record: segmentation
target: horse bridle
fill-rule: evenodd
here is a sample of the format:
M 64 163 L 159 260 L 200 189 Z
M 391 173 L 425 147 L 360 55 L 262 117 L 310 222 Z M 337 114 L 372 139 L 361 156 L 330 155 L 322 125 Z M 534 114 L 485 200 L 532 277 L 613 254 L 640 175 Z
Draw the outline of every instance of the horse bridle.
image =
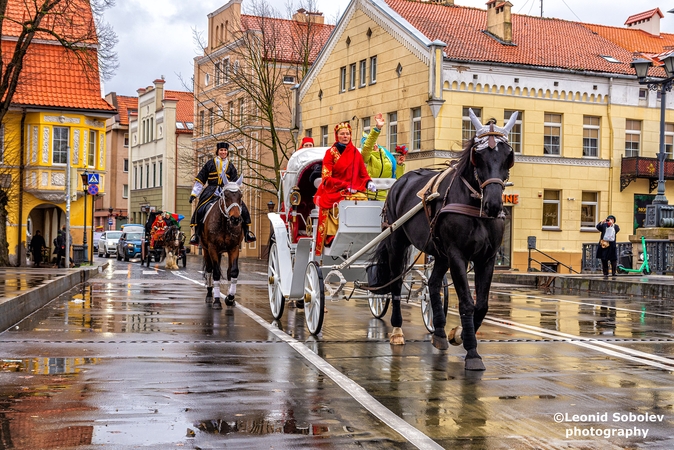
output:
M 225 186 L 220 194 L 220 199 L 222 202 L 218 201 L 218 206 L 221 214 L 225 216 L 226 220 L 230 220 L 234 223 L 238 223 L 238 220 L 242 220 L 240 216 L 237 218 L 230 216 L 230 211 L 235 207 L 237 207 L 241 215 L 242 209 L 238 202 L 234 202 L 229 205 L 226 204 L 225 194 L 227 190 L 234 191 L 231 189 L 227 189 Z M 224 203 L 224 209 L 222 208 Z

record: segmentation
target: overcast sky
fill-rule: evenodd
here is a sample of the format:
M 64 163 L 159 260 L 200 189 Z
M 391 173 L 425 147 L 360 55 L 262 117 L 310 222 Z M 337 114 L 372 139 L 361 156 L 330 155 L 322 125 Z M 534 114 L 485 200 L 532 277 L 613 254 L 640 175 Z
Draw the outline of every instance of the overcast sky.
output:
M 193 58 L 200 54 L 194 39 L 194 31 L 205 32 L 207 24 L 207 15 L 227 3 L 227 0 L 202 0 L 196 1 L 174 0 L 116 0 L 116 6 L 106 12 L 105 18 L 113 27 L 119 38 L 116 50 L 119 60 L 119 67 L 115 76 L 104 84 L 104 93 L 115 92 L 120 95 L 136 96 L 136 89 L 151 85 L 153 80 L 165 76 L 167 90 L 190 90 L 182 82 L 189 83 L 193 72 Z M 667 13 L 674 5 L 670 2 L 651 0 L 511 0 L 513 13 L 540 16 L 541 3 L 543 3 L 543 16 L 621 27 L 630 15 L 660 7 L 665 16 L 661 23 L 662 32 L 674 33 L 674 14 Z M 333 24 L 349 4 L 349 0 L 315 0 L 326 21 Z M 486 0 L 455 0 L 455 5 L 476 7 L 485 9 Z M 282 15 L 286 10 L 287 0 L 268 0 Z M 243 0 L 243 8 L 245 13 L 247 0 Z

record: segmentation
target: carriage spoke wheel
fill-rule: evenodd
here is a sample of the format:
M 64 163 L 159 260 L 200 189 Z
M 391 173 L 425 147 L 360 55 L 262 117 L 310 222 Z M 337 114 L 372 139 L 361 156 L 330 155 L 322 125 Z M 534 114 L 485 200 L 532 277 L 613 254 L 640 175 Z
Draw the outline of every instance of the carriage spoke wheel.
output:
M 306 269 L 304 281 L 304 307 L 306 324 L 311 334 L 314 335 L 320 333 L 324 318 L 325 299 L 323 275 L 321 270 L 316 261 L 310 261 Z
M 383 317 L 386 313 L 390 303 L 390 297 L 388 294 L 382 295 L 372 294 L 371 291 L 368 295 L 368 302 L 371 313 L 375 318 L 379 319 Z
M 430 294 L 427 281 L 421 294 L 421 311 L 424 324 L 429 333 L 433 333 L 435 329 L 433 322 L 433 312 L 430 300 Z M 445 316 L 447 315 L 448 307 L 449 293 L 447 277 L 444 275 L 442 283 L 442 289 L 443 309 Z M 428 269 L 426 280 L 430 279 L 430 274 L 432 270 Z
M 268 293 L 271 311 L 274 319 L 278 320 L 282 317 L 284 309 L 284 298 L 281 289 L 280 267 L 277 247 L 275 243 L 271 247 L 269 252 L 268 271 Z

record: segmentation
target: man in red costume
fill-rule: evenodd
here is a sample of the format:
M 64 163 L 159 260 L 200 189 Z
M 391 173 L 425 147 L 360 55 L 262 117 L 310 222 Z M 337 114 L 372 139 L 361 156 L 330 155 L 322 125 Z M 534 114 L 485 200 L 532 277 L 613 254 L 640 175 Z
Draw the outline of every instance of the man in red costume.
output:
M 324 245 L 329 245 L 334 237 L 337 229 L 336 205 L 342 200 L 366 200 L 365 190 L 376 192 L 376 188 L 369 176 L 361 154 L 351 142 L 351 127 L 349 122 L 342 122 L 335 126 L 334 130 L 336 142 L 325 154 L 322 165 L 321 182 L 315 195 L 314 202 L 319 208 L 319 214 L 316 247 L 316 255 L 322 254 Z

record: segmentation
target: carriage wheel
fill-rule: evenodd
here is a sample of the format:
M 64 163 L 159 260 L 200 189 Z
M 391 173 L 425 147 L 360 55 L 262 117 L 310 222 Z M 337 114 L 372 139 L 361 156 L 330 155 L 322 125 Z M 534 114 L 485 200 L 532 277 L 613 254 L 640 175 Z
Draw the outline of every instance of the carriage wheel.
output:
M 312 335 L 320 333 L 322 326 L 324 317 L 325 299 L 323 275 L 318 263 L 314 261 L 310 261 L 306 269 L 304 281 L 304 303 L 305 319 L 309 330 Z
M 386 313 L 390 303 L 390 297 L 388 294 L 380 295 L 369 293 L 368 296 L 368 303 L 372 314 L 375 318 L 379 319 L 383 317 Z
M 435 330 L 433 322 L 433 313 L 430 300 L 430 295 L 427 283 L 421 297 L 421 312 L 425 327 L 432 334 Z M 444 300 L 443 305 L 443 310 L 446 317 L 448 309 L 449 291 L 447 284 L 448 282 L 446 275 L 443 278 L 443 292 L 442 292 Z M 427 277 L 430 276 L 430 270 Z
M 282 317 L 284 309 L 285 300 L 282 293 L 281 288 L 280 265 L 278 257 L 278 252 L 276 244 L 274 242 L 269 250 L 268 271 L 268 293 L 271 311 L 274 318 L 278 320 Z

